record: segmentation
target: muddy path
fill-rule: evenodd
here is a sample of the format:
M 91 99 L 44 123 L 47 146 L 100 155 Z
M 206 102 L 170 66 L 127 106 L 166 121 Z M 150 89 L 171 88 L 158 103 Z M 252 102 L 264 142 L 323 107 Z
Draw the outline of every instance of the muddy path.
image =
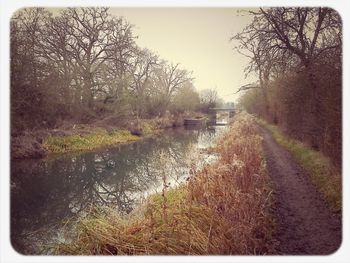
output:
M 261 133 L 263 137 L 263 146 L 267 163 L 267 168 L 273 182 L 275 205 L 274 212 L 277 226 L 276 233 L 276 238 L 279 243 L 277 250 L 278 254 L 289 255 L 325 255 L 333 253 L 339 248 L 341 241 L 341 223 L 340 216 L 332 213 L 325 202 L 301 167 L 295 161 L 288 151 L 276 143 L 271 134 L 265 129 L 261 128 Z

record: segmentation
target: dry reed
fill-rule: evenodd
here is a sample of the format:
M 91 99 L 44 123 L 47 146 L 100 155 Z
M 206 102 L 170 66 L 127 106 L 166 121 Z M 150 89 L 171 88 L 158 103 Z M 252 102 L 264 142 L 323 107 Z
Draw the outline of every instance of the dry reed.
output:
M 150 196 L 144 205 L 127 216 L 122 216 L 113 210 L 108 209 L 92 211 L 87 218 L 80 220 L 76 223 L 77 236 L 71 242 L 57 245 L 56 254 L 102 254 L 125 255 L 145 254 L 158 255 L 194 255 L 269 254 L 274 252 L 274 243 L 272 238 L 273 228 L 273 223 L 270 211 L 271 200 L 270 195 L 269 181 L 262 156 L 261 138 L 251 116 L 242 112 L 236 116 L 233 123 L 219 141 L 215 150 L 221 156 L 216 163 L 206 166 L 199 171 L 192 165 L 190 178 L 187 183 L 170 190 L 164 188 L 162 194 Z M 167 181 L 163 175 L 164 185 Z

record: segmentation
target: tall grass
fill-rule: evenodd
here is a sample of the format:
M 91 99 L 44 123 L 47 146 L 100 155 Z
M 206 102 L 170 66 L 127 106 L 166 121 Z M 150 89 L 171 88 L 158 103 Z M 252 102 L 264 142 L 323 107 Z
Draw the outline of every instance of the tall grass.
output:
M 311 180 L 318 190 L 324 197 L 334 212 L 340 212 L 342 208 L 342 182 L 340 172 L 332 164 L 331 160 L 320 152 L 311 149 L 301 142 L 290 138 L 284 134 L 277 126 L 269 124 L 265 121 L 261 119 L 257 119 L 258 123 L 269 130 L 270 130 L 273 136 L 278 143 L 288 149 L 297 162 L 304 168 L 310 177 Z
M 185 184 L 173 189 L 168 189 L 166 185 L 166 174 L 163 175 L 164 186 L 162 193 L 150 196 L 143 205 L 128 215 L 121 215 L 109 208 L 92 209 L 86 218 L 77 220 L 75 224 L 76 235 L 71 242 L 61 243 L 56 248 L 56 254 L 77 254 L 81 255 L 100 254 L 127 255 L 143 254 L 162 255 L 194 255 L 265 254 L 274 252 L 273 231 L 273 222 L 270 212 L 271 201 L 269 183 L 262 154 L 261 138 L 251 116 L 244 114 L 239 114 L 228 131 L 222 136 L 214 150 L 221 156 L 217 162 L 199 169 L 192 163 L 190 170 L 191 176 Z

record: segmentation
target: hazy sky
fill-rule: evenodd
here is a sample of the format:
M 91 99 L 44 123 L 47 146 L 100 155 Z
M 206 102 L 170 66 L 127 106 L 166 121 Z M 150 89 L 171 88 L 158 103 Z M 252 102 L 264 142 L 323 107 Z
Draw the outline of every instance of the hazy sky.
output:
M 240 86 L 256 80 L 254 78 L 244 79 L 244 69 L 247 63 L 247 59 L 233 50 L 233 43 L 229 41 L 230 37 L 239 32 L 251 21 L 252 17 L 237 12 L 239 9 L 229 8 L 113 8 L 109 11 L 116 16 L 122 16 L 131 23 L 135 25 L 134 32 L 138 37 L 137 42 L 141 47 L 145 47 L 157 53 L 162 58 L 175 63 L 180 63 L 182 67 L 192 71 L 195 78 L 194 84 L 198 90 L 211 88 L 215 88 L 220 96 L 226 101 L 234 101 L 239 96 L 233 94 Z

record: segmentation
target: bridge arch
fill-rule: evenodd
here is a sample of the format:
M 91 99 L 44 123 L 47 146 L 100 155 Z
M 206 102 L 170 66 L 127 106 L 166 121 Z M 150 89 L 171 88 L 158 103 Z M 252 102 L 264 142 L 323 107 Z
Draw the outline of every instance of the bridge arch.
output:
M 210 108 L 209 110 L 210 120 L 211 118 L 210 122 L 215 125 L 219 124 L 223 124 L 223 125 L 228 123 L 229 119 L 233 117 L 235 112 L 235 109 L 233 108 L 224 108 L 216 107 L 214 108 Z M 224 119 L 223 116 L 224 115 L 227 114 L 226 122 Z

